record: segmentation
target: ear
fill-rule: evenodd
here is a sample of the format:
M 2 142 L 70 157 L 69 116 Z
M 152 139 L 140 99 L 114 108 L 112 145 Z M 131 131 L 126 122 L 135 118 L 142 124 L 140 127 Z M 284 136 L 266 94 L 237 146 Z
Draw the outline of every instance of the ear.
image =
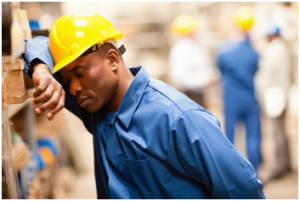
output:
M 119 56 L 116 50 L 112 49 L 111 49 L 107 52 L 106 57 L 109 64 L 110 67 L 111 65 L 111 69 L 114 71 L 117 70 L 120 61 Z

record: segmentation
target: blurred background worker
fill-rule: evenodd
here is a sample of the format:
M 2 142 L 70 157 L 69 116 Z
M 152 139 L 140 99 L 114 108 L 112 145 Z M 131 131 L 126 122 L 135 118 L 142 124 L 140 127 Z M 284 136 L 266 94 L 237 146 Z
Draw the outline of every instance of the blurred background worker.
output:
M 196 41 L 196 33 L 197 23 L 196 19 L 192 16 L 187 14 L 183 14 L 178 16 L 172 21 L 171 27 L 173 33 L 179 37 L 178 41 L 175 44 L 170 51 L 169 57 L 169 61 L 170 77 L 172 84 L 194 101 L 200 105 L 206 108 L 204 97 L 205 91 L 207 89 L 208 85 L 212 83 L 214 79 L 213 75 L 213 68 L 211 60 L 208 54 L 204 48 L 200 47 Z
M 291 80 L 292 58 L 290 50 L 286 43 L 281 36 L 279 26 L 272 22 L 268 25 L 266 37 L 268 41 L 268 45 L 262 55 L 259 65 L 259 70 L 257 76 L 257 80 L 258 92 L 263 110 L 262 114 L 266 123 L 270 123 L 272 138 L 274 139 L 275 153 L 275 164 L 273 165 L 273 169 L 268 179 L 272 179 L 280 177 L 291 170 L 291 168 L 288 141 L 286 135 L 284 125 L 285 114 L 287 109 L 288 95 Z
M 222 84 L 225 119 L 225 132 L 229 140 L 234 144 L 234 132 L 236 123 L 241 120 L 245 123 L 246 131 L 246 146 L 248 157 L 253 166 L 256 170 L 261 162 L 261 153 L 260 149 L 261 135 L 260 119 L 259 110 L 259 106 L 255 96 L 254 77 L 257 70 L 259 56 L 256 51 L 251 47 L 249 34 L 247 32 L 252 27 L 254 19 L 254 12 L 251 7 L 241 7 L 236 11 L 234 16 L 236 24 L 238 25 L 237 33 L 239 37 L 238 41 L 229 43 L 221 47 L 217 54 L 217 61 L 222 77 Z

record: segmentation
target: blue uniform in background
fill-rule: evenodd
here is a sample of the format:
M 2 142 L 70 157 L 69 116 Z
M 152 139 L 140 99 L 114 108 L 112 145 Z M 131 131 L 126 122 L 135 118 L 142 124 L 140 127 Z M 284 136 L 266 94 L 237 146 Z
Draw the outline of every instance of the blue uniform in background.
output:
M 261 161 L 261 153 L 260 149 L 261 135 L 260 121 L 259 106 L 255 96 L 254 79 L 255 73 L 257 72 L 259 56 L 255 50 L 251 46 L 249 37 L 247 34 L 246 40 L 239 42 L 233 42 L 222 47 L 219 49 L 217 57 L 217 63 L 222 75 L 221 79 L 223 92 L 223 96 L 225 119 L 225 128 L 228 139 L 233 143 L 234 141 L 234 131 L 237 121 L 242 121 L 245 123 L 246 131 L 247 148 L 248 158 L 256 170 Z
M 92 114 L 79 106 L 74 97 L 70 95 L 68 88 L 62 81 L 59 73 L 55 74 L 56 79 L 62 84 L 66 92 L 66 108 L 79 117 L 93 136 L 94 143 L 95 171 L 98 198 L 198 198 L 265 198 L 262 188 L 263 184 L 257 178 L 256 172 L 250 164 L 227 139 L 220 129 L 219 121 L 210 113 L 184 95 L 165 83 L 151 78 L 143 67 L 129 69 L 135 77 L 127 91 L 117 112 L 99 111 Z M 40 37 L 28 42 L 25 57 L 28 66 L 35 57 L 47 64 L 52 72 L 53 62 L 47 46 L 48 38 Z M 26 73 L 30 77 L 32 72 L 30 68 L 26 65 Z

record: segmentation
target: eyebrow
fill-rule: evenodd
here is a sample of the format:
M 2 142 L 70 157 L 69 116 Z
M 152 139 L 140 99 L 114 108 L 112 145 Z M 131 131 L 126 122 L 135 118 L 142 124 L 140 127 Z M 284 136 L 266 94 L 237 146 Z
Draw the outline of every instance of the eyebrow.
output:
M 78 68 L 83 67 L 85 66 L 82 65 L 75 65 L 74 68 L 73 68 L 67 72 L 70 73 L 76 71 Z M 90 63 L 88 59 L 88 62 L 85 62 L 85 65 L 89 65 Z M 63 75 L 61 75 L 62 79 L 64 80 L 65 79 Z
M 79 67 L 82 67 L 80 65 L 76 65 L 75 67 L 70 70 L 69 70 L 68 74 L 69 73 L 76 71 Z
M 85 61 L 83 65 L 79 65 L 75 65 L 73 69 L 69 70 L 69 73 L 76 71 L 77 69 L 81 67 L 84 68 L 85 66 L 84 65 L 90 65 L 90 60 L 86 60 L 88 61 Z
M 68 71 L 68 73 L 74 72 L 76 70 L 80 67 L 82 67 L 80 65 L 76 65 L 75 67 Z M 65 77 L 62 75 L 61 74 L 62 80 L 65 80 Z

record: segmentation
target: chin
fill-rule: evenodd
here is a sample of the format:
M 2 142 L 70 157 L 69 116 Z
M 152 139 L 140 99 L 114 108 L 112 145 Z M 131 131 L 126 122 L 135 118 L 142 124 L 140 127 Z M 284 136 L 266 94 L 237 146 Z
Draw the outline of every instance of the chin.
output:
M 91 113 L 93 113 L 97 111 L 97 109 L 91 108 L 86 108 L 87 111 Z
M 101 107 L 95 107 L 95 105 L 92 105 L 92 107 L 88 107 L 84 108 L 89 112 L 92 113 L 96 112 L 101 109 L 103 108 Z

